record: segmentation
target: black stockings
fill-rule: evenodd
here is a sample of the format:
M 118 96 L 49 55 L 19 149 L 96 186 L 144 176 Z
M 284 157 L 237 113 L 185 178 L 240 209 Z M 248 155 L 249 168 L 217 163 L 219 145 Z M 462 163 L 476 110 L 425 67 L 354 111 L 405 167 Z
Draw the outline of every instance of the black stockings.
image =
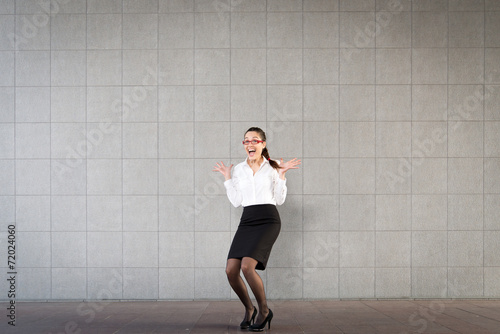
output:
M 250 298 L 245 284 L 240 274 L 240 270 L 242 271 L 257 301 L 259 309 L 259 313 L 255 323 L 258 324 L 262 323 L 269 312 L 267 304 L 264 286 L 262 280 L 255 270 L 255 268 L 258 262 L 254 258 L 245 257 L 241 260 L 237 259 L 228 259 L 227 263 L 226 272 L 230 285 L 246 308 L 245 320 L 248 320 L 251 316 L 253 312 L 253 305 Z

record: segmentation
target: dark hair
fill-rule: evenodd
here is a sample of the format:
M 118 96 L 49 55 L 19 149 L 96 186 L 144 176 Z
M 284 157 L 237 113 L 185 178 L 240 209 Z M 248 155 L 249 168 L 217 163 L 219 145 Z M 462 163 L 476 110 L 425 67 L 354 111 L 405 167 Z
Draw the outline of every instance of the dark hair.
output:
M 268 150 L 266 145 L 262 152 L 262 156 L 268 160 L 270 164 L 274 169 L 278 169 L 281 168 L 277 162 L 273 160 L 271 160 L 269 154 Z M 266 142 L 266 137 L 265 133 L 261 128 L 257 127 L 250 127 L 245 133 L 245 134 L 249 132 L 256 132 L 258 133 L 260 138 L 265 142 Z

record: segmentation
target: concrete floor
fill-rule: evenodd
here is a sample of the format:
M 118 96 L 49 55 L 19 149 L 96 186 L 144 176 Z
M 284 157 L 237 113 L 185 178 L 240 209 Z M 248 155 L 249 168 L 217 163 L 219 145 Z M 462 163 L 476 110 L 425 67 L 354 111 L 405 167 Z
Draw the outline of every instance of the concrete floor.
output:
M 269 333 L 280 333 L 293 334 L 297 333 L 319 334 L 354 333 L 365 334 L 377 333 L 386 334 L 435 333 L 500 334 L 500 300 L 413 300 L 379 301 L 375 300 L 345 301 L 270 301 L 269 306 L 275 312 Z M 54 334 L 69 333 L 194 333 L 202 334 L 219 333 L 240 333 L 249 331 L 239 329 L 239 324 L 243 317 L 244 311 L 239 301 L 129 301 L 125 302 L 20 302 L 16 303 L 16 327 L 8 326 L 9 317 L 1 316 L 0 333 L 50 333 Z M 6 315 L 7 303 L 0 303 L 1 308 Z

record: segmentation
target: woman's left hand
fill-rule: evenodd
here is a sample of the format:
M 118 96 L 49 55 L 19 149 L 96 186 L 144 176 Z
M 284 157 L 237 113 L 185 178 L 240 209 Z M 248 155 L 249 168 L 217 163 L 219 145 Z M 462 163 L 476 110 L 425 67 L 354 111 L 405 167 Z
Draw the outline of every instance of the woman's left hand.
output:
M 283 179 L 286 172 L 290 169 L 297 169 L 300 167 L 296 167 L 301 164 L 301 160 L 299 160 L 296 158 L 293 159 L 286 162 L 283 162 L 283 160 L 281 157 L 280 162 L 279 174 L 282 179 Z

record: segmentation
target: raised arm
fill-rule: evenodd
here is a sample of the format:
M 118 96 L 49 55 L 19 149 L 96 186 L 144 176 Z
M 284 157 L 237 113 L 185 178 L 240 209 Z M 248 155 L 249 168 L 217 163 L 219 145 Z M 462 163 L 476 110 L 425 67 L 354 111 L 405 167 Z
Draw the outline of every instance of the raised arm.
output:
M 288 170 L 293 169 L 297 169 L 300 167 L 296 167 L 301 164 L 301 160 L 299 160 L 296 158 L 290 160 L 284 163 L 282 157 L 280 160 L 280 169 L 278 170 L 280 178 L 283 180 L 285 179 L 285 174 Z
M 283 162 L 283 159 L 280 159 L 280 167 L 282 167 L 278 169 L 278 177 L 274 181 L 274 195 L 277 205 L 283 204 L 286 198 L 287 192 L 285 173 L 291 169 L 298 169 L 298 165 L 302 162 L 295 158 L 286 162 Z
M 225 186 L 228 198 L 233 206 L 236 207 L 240 206 L 242 202 L 242 197 L 238 189 L 237 185 L 238 181 L 231 177 L 231 171 L 233 164 L 229 166 L 225 166 L 223 162 L 218 162 L 213 170 L 219 172 L 224 175 L 225 179 L 224 186 Z
M 225 166 L 223 162 L 217 162 L 215 167 L 214 165 L 214 167 L 213 171 L 217 171 L 224 175 L 226 181 L 230 179 L 231 179 L 231 170 L 233 166 L 233 164 L 232 164 L 229 166 Z

